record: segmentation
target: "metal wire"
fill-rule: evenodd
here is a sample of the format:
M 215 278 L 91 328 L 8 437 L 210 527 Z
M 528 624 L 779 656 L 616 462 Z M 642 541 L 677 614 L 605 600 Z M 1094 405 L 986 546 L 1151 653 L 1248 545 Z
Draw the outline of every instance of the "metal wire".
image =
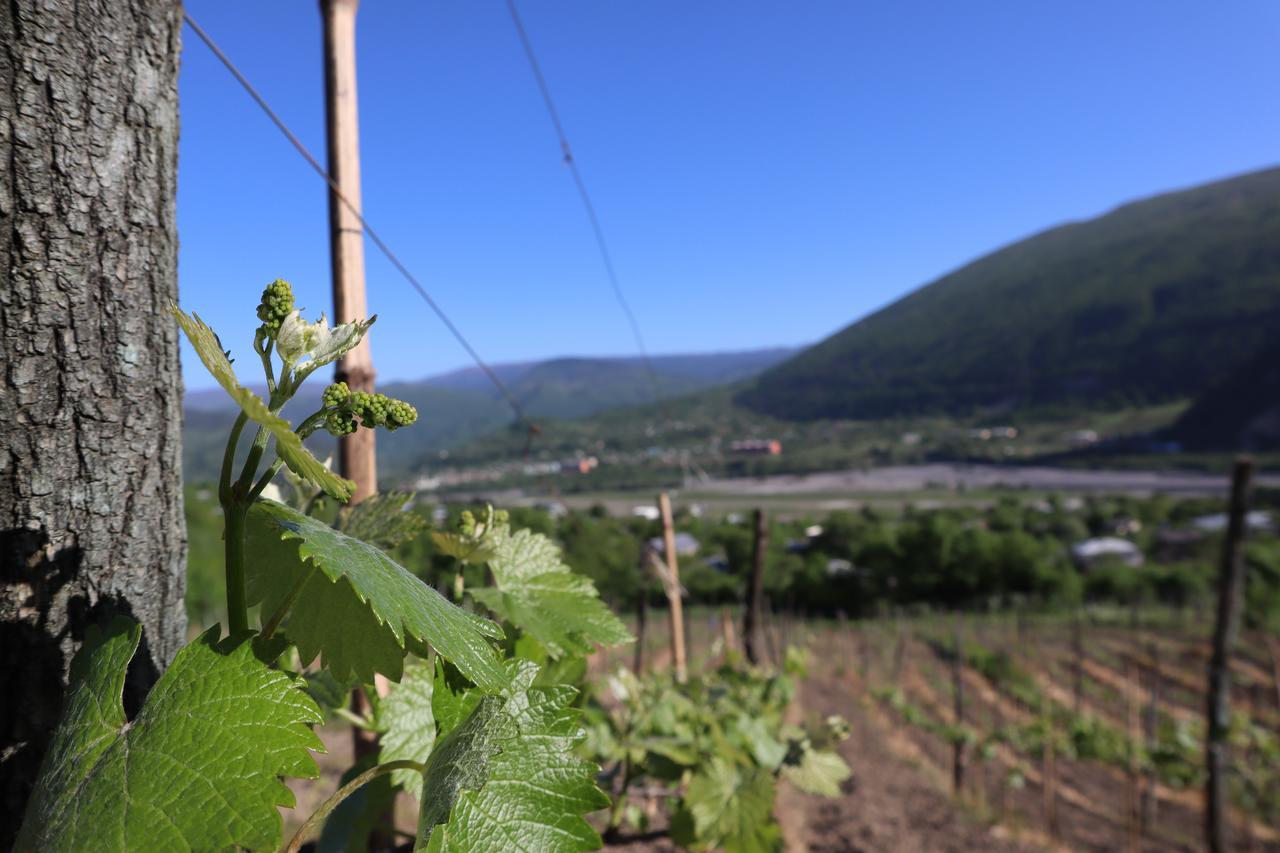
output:
M 503 397 L 520 422 L 529 423 L 520 404 L 490 366 L 483 359 L 458 328 L 405 265 L 375 231 L 357 207 L 349 200 L 329 173 L 310 152 L 218 45 L 185 10 L 183 14 L 186 23 L 207 46 L 312 168 L 327 184 L 336 197 L 344 204 L 357 219 L 368 237 L 433 311 Z M 530 423 L 532 437 L 536 428 Z
M 639 324 L 621 288 L 600 220 L 573 155 L 564 127 L 514 0 L 505 0 L 508 10 L 558 139 L 564 162 L 568 167 L 586 212 L 614 294 L 628 321 L 651 384 L 655 402 L 661 401 L 658 378 L 646 348 Z

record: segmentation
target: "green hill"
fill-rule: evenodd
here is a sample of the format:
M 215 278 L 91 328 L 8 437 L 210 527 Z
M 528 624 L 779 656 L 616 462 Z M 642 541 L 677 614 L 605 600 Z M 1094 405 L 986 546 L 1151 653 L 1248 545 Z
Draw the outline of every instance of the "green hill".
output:
M 471 368 L 412 382 L 397 382 L 379 386 L 379 390 L 417 406 L 421 416 L 414 428 L 380 435 L 378 441 L 378 468 L 383 475 L 395 480 L 440 454 L 496 432 L 500 443 L 513 419 L 512 411 L 478 369 Z M 653 384 L 641 361 L 635 358 L 562 358 L 538 362 L 496 365 L 494 369 L 530 418 L 572 419 L 653 401 Z M 793 353 L 792 349 L 776 348 L 737 352 L 655 356 L 652 361 L 661 397 L 669 398 L 751 377 Z M 184 435 L 184 473 L 189 482 L 214 480 L 235 410 L 221 389 L 191 392 L 186 397 Z M 318 408 L 323 381 L 314 380 L 285 408 L 284 415 L 296 422 Z M 322 458 L 334 450 L 335 443 L 326 433 L 318 433 L 308 442 Z M 525 432 L 517 430 L 521 442 Z
M 1230 450 L 1241 449 L 1265 451 L 1280 450 L 1280 339 L 1264 349 L 1227 377 L 1207 390 L 1172 426 L 1171 437 L 1191 450 Z
M 762 374 L 735 398 L 756 412 L 792 419 L 843 418 L 867 419 L 910 414 L 995 412 L 1042 407 L 1102 408 L 1194 397 L 1240 368 L 1280 332 L 1280 169 L 1272 169 L 1131 203 L 1093 220 L 1061 226 L 1005 247 L 935 281 Z

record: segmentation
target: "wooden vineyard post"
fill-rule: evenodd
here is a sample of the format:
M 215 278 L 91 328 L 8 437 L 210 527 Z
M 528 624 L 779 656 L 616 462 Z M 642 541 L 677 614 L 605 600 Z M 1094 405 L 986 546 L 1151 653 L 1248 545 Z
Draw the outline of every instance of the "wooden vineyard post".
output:
M 763 591 L 763 579 L 768 535 L 766 515 L 762 509 L 755 509 L 754 514 L 754 539 L 752 569 L 747 594 L 743 631 L 744 650 L 748 661 L 754 665 L 760 662 L 763 650 L 761 642 Z
M 733 616 L 729 607 L 723 607 L 721 615 L 721 623 L 723 654 L 727 661 L 729 655 L 737 648 L 737 640 L 735 634 L 735 628 Z
M 1007 775 L 999 771 L 1000 766 L 997 762 L 998 804 L 998 816 L 1001 823 L 1005 820 L 1007 811 L 1008 789 L 1008 780 Z M 999 739 L 1005 735 L 1005 730 L 1003 703 L 996 701 L 992 707 L 992 724 L 994 733 Z
M 953 631 L 953 647 L 952 670 L 955 728 L 953 735 L 953 792 L 958 796 L 963 792 L 966 766 L 966 743 L 963 737 L 964 719 L 964 689 L 963 678 L 964 660 L 959 617 L 958 616 Z
M 1160 668 L 1157 645 L 1152 641 L 1149 645 L 1149 656 L 1151 660 L 1149 695 L 1143 723 L 1143 734 L 1148 754 L 1153 754 L 1157 745 L 1157 730 L 1159 707 Z M 1154 765 L 1149 762 L 1146 770 L 1142 797 L 1140 821 L 1140 830 L 1143 837 L 1149 835 L 1155 823 L 1158 801 L 1156 794 L 1157 779 Z
M 663 492 L 657 497 L 663 528 L 663 537 L 667 575 L 665 579 L 671 622 L 671 632 L 675 678 L 678 683 L 685 683 L 687 676 L 687 669 L 684 626 L 674 526 L 670 499 L 667 493 Z
M 1081 714 L 1083 701 L 1084 659 L 1083 636 L 1083 629 L 1080 611 L 1077 607 L 1072 624 L 1073 681 L 1073 711 L 1077 716 Z
M 329 188 L 329 214 L 332 292 L 335 324 L 368 319 L 365 285 L 363 233 L 359 218 L 361 198 L 355 43 L 355 28 L 358 0 L 320 0 L 323 34 L 323 54 L 325 77 L 328 171 L 337 189 Z M 356 485 L 350 503 L 355 504 L 377 493 L 374 429 L 360 429 L 339 440 L 338 472 Z M 335 364 L 335 381 L 345 381 L 352 390 L 373 392 L 375 376 L 367 337 Z M 356 759 L 376 754 L 378 747 L 376 733 L 353 727 L 353 748 Z M 352 709 L 358 716 L 369 716 L 372 704 L 359 686 L 352 693 Z M 389 840 L 377 832 L 372 840 L 381 845 Z M 383 815 L 383 822 L 392 825 L 393 815 Z M 375 687 L 386 689 L 386 681 L 375 682 Z
M 904 627 L 899 623 L 893 659 L 893 674 L 892 683 L 896 686 L 900 685 L 903 672 L 907 662 L 910 640 L 910 626 Z
M 636 613 L 637 626 L 634 651 L 633 670 L 638 677 L 643 672 L 644 660 L 644 646 L 646 637 L 648 602 L 648 586 L 645 582 L 648 545 L 644 545 L 641 549 L 641 560 L 639 588 L 637 592 Z
M 1280 710 L 1280 638 L 1274 637 L 1268 637 L 1266 641 L 1271 663 L 1273 674 L 1273 684 L 1275 692 L 1277 710 Z
M 334 320 L 337 324 L 367 319 L 363 233 L 359 216 L 361 193 L 355 46 L 355 26 L 358 0 L 320 0 L 323 23 L 328 157 L 328 172 L 339 190 L 329 189 L 330 248 Z M 377 492 L 375 433 L 373 429 L 361 429 L 339 440 L 338 462 L 341 474 L 356 483 L 353 505 Z M 375 376 L 368 337 L 336 363 L 335 381 L 345 381 L 352 391 L 373 392 Z
M 1055 734 L 1051 700 L 1047 694 L 1041 694 L 1039 712 L 1044 733 L 1044 739 L 1042 759 L 1042 784 L 1043 806 L 1047 832 L 1051 838 L 1058 838 L 1056 777 Z M 1044 657 L 1043 650 L 1039 649 L 1040 657 Z
M 1253 468 L 1252 459 L 1241 457 L 1235 463 L 1232 480 L 1227 531 L 1224 541 L 1218 584 L 1218 602 L 1209 672 L 1209 688 L 1206 706 L 1206 754 L 1207 776 L 1205 796 L 1205 840 L 1210 853 L 1224 853 L 1228 848 L 1227 809 L 1228 737 L 1229 724 L 1230 656 L 1238 635 L 1240 600 L 1244 583 L 1243 547 L 1247 531 L 1246 522 Z
M 858 636 L 861 659 L 861 674 L 864 690 L 869 690 L 871 675 L 872 654 L 870 628 L 864 619 L 859 624 Z
M 1126 818 L 1124 822 L 1128 837 L 1128 849 L 1137 853 L 1141 848 L 1141 830 L 1139 816 L 1139 783 L 1137 747 L 1138 740 L 1138 695 L 1140 691 L 1140 683 L 1136 658 L 1131 657 L 1126 665 L 1126 733 L 1129 746 L 1126 765 Z

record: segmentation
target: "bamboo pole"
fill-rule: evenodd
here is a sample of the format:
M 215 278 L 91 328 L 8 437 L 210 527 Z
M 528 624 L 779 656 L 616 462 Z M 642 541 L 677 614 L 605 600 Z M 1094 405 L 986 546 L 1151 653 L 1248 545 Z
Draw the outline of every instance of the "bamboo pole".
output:
M 1150 673 L 1149 696 L 1143 723 L 1145 744 L 1149 754 L 1153 754 L 1158 744 L 1158 734 L 1157 729 L 1159 709 L 1160 668 L 1157 645 L 1152 641 L 1148 646 L 1148 653 L 1152 663 Z M 1156 795 L 1157 778 L 1154 765 L 1148 762 L 1141 806 L 1140 832 L 1144 838 L 1151 833 L 1157 817 L 1158 799 Z
M 355 44 L 355 26 L 358 0 L 320 0 L 323 34 L 328 171 L 338 189 L 329 189 L 331 277 L 335 324 L 367 319 L 368 314 L 365 290 L 363 232 L 357 215 L 361 200 Z M 375 434 L 373 429 L 361 429 L 339 440 L 338 471 L 356 484 L 350 504 L 353 505 L 377 493 Z M 368 337 L 335 364 L 335 381 L 344 381 L 352 390 L 373 391 L 374 373 Z M 377 734 L 354 727 L 352 734 L 355 759 L 378 752 Z M 351 707 L 359 716 L 368 716 L 372 707 L 362 687 L 354 689 Z M 381 817 L 389 826 L 394 822 L 390 811 Z M 378 836 L 372 840 L 382 845 L 390 839 Z M 385 690 L 385 679 L 379 687 Z
M 964 656 L 959 618 L 957 618 L 953 631 L 953 651 L 952 670 L 955 728 L 953 735 L 953 792 L 959 796 L 964 788 L 966 764 L 966 744 L 961 735 L 965 720 L 964 707 L 964 684 L 963 680 Z
M 329 190 L 329 213 L 331 269 L 335 324 L 368 319 L 365 285 L 363 230 L 357 215 L 361 204 L 361 193 L 355 44 L 355 26 L 358 0 L 320 0 L 323 24 L 328 158 L 328 171 L 341 193 Z M 338 463 L 341 474 L 356 483 L 353 505 L 377 492 L 374 430 L 360 429 L 339 441 Z M 345 381 L 352 390 L 373 391 L 375 375 L 367 336 L 360 344 L 336 363 L 335 381 Z
M 667 572 L 666 589 L 670 609 L 674 670 L 677 683 L 685 683 L 687 676 L 687 668 L 684 625 L 678 564 L 676 552 L 675 534 L 670 497 L 664 492 L 658 496 L 658 504 L 663 527 L 663 538 Z
M 735 634 L 735 628 L 733 614 L 729 607 L 723 607 L 721 614 L 720 624 L 722 635 L 723 656 L 726 661 L 729 660 L 729 656 L 734 653 L 737 647 L 737 640 Z
M 637 626 L 634 653 L 633 670 L 638 676 L 643 673 L 646 636 L 648 603 L 648 591 L 644 582 L 644 566 L 642 565 L 641 581 L 637 596 L 636 611 Z
M 1239 632 L 1239 612 L 1245 572 L 1243 553 L 1247 530 L 1246 520 L 1253 466 L 1252 459 L 1242 457 L 1236 460 L 1233 472 L 1227 532 L 1224 540 L 1219 579 L 1217 616 L 1213 638 L 1213 649 L 1209 669 L 1209 688 L 1206 706 L 1206 751 L 1207 777 L 1205 793 L 1205 838 L 1210 853 L 1224 853 L 1228 849 L 1227 804 L 1228 749 L 1230 673 L 1230 656 Z
M 1138 741 L 1139 711 L 1137 698 L 1140 691 L 1140 680 L 1136 657 L 1131 657 L 1126 664 L 1126 730 L 1129 746 L 1126 765 L 1126 816 L 1125 823 L 1128 839 L 1128 849 L 1134 853 L 1140 852 L 1142 833 L 1140 819 L 1138 758 L 1136 748 Z
M 1273 672 L 1273 685 L 1275 692 L 1277 709 L 1280 710 L 1280 638 L 1276 637 L 1268 637 L 1266 641 Z
M 1076 608 L 1072 624 L 1073 680 L 1073 711 L 1077 716 L 1081 714 L 1083 698 L 1084 664 L 1084 651 L 1082 623 L 1080 609 Z
M 745 655 L 751 664 L 758 664 L 762 656 L 761 640 L 763 585 L 763 578 L 768 535 L 766 515 L 762 509 L 755 509 L 754 514 L 754 538 L 752 571 L 750 579 L 744 616 L 743 638 Z

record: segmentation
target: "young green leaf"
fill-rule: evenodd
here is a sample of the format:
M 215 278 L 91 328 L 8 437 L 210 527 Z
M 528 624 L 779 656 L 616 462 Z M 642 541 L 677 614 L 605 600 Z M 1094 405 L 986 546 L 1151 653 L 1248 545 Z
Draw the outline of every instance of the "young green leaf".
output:
M 783 765 L 782 772 L 784 777 L 800 790 L 828 797 L 837 797 L 841 796 L 840 783 L 851 777 L 851 770 L 839 754 L 829 750 L 805 749 L 799 758 L 798 763 Z
M 781 848 L 780 832 L 773 819 L 774 781 L 771 772 L 759 767 L 746 768 L 736 765 L 717 756 L 690 781 L 683 803 L 692 817 L 694 839 L 698 846 L 723 848 L 728 853 L 771 853 Z
M 491 610 L 538 640 L 553 655 L 584 654 L 593 650 L 593 644 L 617 645 L 633 639 L 623 623 L 600 600 L 591 579 L 575 573 L 562 561 L 559 548 L 545 536 L 526 530 L 511 533 L 507 527 L 493 530 L 493 556 L 489 562 L 497 586 L 471 590 L 473 596 Z
M 775 736 L 776 728 L 772 728 L 768 722 L 760 717 L 743 713 L 739 715 L 736 721 L 736 728 L 758 765 L 770 770 L 776 770 L 787 756 L 788 747 Z
M 316 322 L 310 323 L 302 319 L 300 311 L 295 309 L 284 318 L 276 335 L 276 347 L 287 369 L 296 369 L 299 381 L 321 366 L 332 363 L 358 345 L 368 330 L 376 320 L 376 316 L 366 321 L 353 321 L 330 328 L 324 315 Z
M 352 508 L 341 528 L 347 535 L 384 549 L 389 549 L 416 538 L 428 525 L 428 521 L 419 514 L 406 510 L 413 495 L 400 492 L 391 492 L 368 497 Z
M 465 685 L 462 678 L 452 666 L 441 659 L 437 658 L 432 693 L 432 712 L 436 727 L 436 739 L 442 738 L 459 725 L 474 711 L 483 695 L 482 691 Z
M 349 500 L 354 489 L 354 484 L 338 476 L 324 466 L 305 446 L 288 421 L 271 412 L 266 403 L 249 389 L 240 385 L 215 333 L 196 315 L 187 315 L 174 305 L 171 310 L 191 342 L 197 354 L 209 372 L 251 420 L 266 428 L 275 439 L 276 453 L 289 469 L 303 479 L 341 501 Z
M 429 760 L 420 815 L 418 849 L 433 851 L 481 851 L 538 850 L 581 851 L 598 849 L 602 840 L 581 815 L 608 805 L 609 799 L 594 785 L 595 766 L 577 756 L 573 747 L 584 737 L 576 713 L 570 706 L 576 692 L 570 687 L 532 688 L 538 667 L 526 661 L 512 663 L 512 687 L 503 696 L 485 696 L 467 719 L 438 743 Z
M 285 629 L 305 665 L 320 655 L 339 681 L 372 681 L 375 672 L 399 681 L 406 647 L 430 644 L 470 680 L 486 689 L 498 689 L 506 685 L 506 677 L 488 638 L 501 639 L 501 628 L 456 606 L 375 547 L 354 539 L 311 517 L 274 501 L 258 500 L 250 509 L 247 522 L 247 551 L 254 556 L 247 565 L 247 596 L 250 604 L 261 603 L 265 614 L 273 613 L 292 596 L 296 597 Z
M 432 708 L 434 676 L 432 667 L 426 662 L 412 661 L 407 666 L 400 684 L 378 704 L 377 725 L 381 732 L 379 764 L 402 759 L 425 762 L 431 753 L 438 734 Z M 422 795 L 422 775 L 416 772 L 401 770 L 391 775 L 392 782 L 420 799 Z
M 323 750 L 323 744 L 309 727 L 322 717 L 297 680 L 259 660 L 250 636 L 217 640 L 217 626 L 182 649 L 149 694 L 137 718 L 128 722 L 121 700 L 127 667 L 141 639 L 141 625 L 119 617 L 103 632 L 92 626 L 71 667 L 71 686 L 64 715 L 46 754 L 17 844 L 17 850 L 87 850 L 268 849 L 280 844 L 281 820 L 276 806 L 293 807 L 294 798 L 279 776 L 314 778 L 319 773 L 308 750 Z

